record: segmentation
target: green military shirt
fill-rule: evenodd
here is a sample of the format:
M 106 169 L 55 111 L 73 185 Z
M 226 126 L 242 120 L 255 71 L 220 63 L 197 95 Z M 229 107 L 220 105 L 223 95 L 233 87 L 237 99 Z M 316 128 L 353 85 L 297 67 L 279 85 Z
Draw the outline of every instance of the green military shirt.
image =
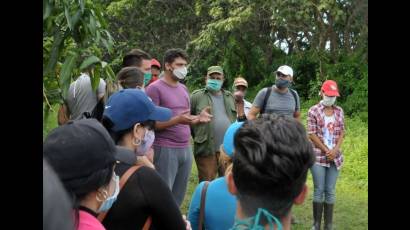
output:
M 214 142 L 214 124 L 213 119 L 208 123 L 202 123 L 195 125 L 191 126 L 191 132 L 193 137 L 194 143 L 194 155 L 203 156 L 214 154 L 219 149 L 215 149 Z M 211 93 L 205 88 L 196 90 L 191 94 L 191 115 L 199 115 L 202 110 L 208 106 L 211 108 L 210 114 L 213 115 Z M 231 123 L 235 121 L 237 116 L 234 99 L 232 93 L 228 91 L 222 90 L 223 99 L 227 115 L 231 122 Z

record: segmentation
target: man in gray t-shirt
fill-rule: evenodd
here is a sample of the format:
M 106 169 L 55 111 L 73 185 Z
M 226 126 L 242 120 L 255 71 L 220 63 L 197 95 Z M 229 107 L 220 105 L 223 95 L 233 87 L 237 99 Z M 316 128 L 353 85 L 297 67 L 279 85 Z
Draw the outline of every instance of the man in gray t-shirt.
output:
M 92 89 L 90 77 L 86 73 L 82 73 L 80 77 L 75 81 L 70 84 L 70 85 L 66 102 L 67 102 L 68 110 L 70 114 L 70 120 L 74 120 L 82 118 L 84 112 L 89 112 L 90 114 L 96 105 L 98 101 L 104 96 L 106 84 L 104 80 L 100 78 L 99 87 L 98 85 L 97 91 L 93 91 Z
M 248 119 L 251 120 L 255 119 L 259 113 L 262 113 L 282 115 L 293 117 L 300 120 L 300 100 L 298 95 L 296 91 L 288 88 L 290 83 L 293 81 L 293 71 L 291 67 L 284 65 L 285 66 L 280 66 L 276 72 L 276 78 L 275 85 L 272 86 L 270 94 L 266 102 L 266 104 L 264 107 L 264 102 L 265 98 L 268 88 L 261 89 L 255 98 L 251 109 L 248 115 Z

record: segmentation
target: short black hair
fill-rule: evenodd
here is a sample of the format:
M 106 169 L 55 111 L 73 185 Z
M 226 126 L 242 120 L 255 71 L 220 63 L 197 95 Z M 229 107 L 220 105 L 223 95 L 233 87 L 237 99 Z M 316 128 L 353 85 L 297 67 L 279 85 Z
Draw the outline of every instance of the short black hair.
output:
M 142 60 L 150 60 L 152 59 L 151 56 L 147 53 L 139 49 L 133 49 L 125 55 L 123 59 L 122 66 L 122 67 L 126 67 L 133 66 L 141 67 Z
M 264 114 L 261 118 L 251 121 L 246 121 L 243 126 L 237 132 L 235 136 L 234 143 L 235 152 L 233 156 L 233 178 L 238 191 L 237 197 L 246 216 L 252 216 L 256 214 L 258 208 L 264 208 L 277 218 L 282 218 L 288 214 L 293 204 L 294 199 L 300 194 L 306 181 L 308 170 L 313 164 L 315 159 L 312 145 L 309 141 L 304 126 L 294 118 L 269 114 Z
M 188 61 L 188 54 L 183 49 L 177 48 L 172 48 L 167 50 L 164 55 L 164 63 L 169 63 L 169 64 L 173 63 L 175 59 L 180 57 L 181 58 L 187 61 Z
M 117 80 L 123 88 L 127 89 L 128 88 L 135 88 L 138 86 L 142 87 L 144 84 L 144 73 L 141 71 L 136 67 L 123 67 L 118 73 L 116 77 Z

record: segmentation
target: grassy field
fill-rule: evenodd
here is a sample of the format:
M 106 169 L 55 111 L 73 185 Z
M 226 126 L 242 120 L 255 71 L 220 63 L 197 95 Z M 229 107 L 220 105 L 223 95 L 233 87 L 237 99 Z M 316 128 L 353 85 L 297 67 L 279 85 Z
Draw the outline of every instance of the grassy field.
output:
M 345 117 L 346 131 L 346 136 L 342 148 L 344 152 L 345 162 L 337 182 L 336 191 L 336 198 L 334 218 L 334 229 L 348 229 L 361 230 L 368 229 L 368 124 L 357 118 L 349 118 Z M 293 211 L 300 223 L 295 225 L 291 229 L 300 230 L 310 229 L 312 221 L 312 198 L 313 186 L 310 172 L 307 183 L 309 188 L 309 194 L 307 199 L 302 206 L 294 206 Z M 192 171 L 189 180 L 188 188 L 186 196 L 181 208 L 182 213 L 187 214 L 191 197 L 195 188 L 198 183 L 197 174 L 197 170 L 195 162 L 192 167 Z M 57 126 L 56 113 L 51 112 L 45 122 L 43 132 L 43 138 L 52 129 Z M 306 113 L 307 109 L 302 109 L 302 121 L 306 126 Z M 54 107 L 56 112 L 59 107 Z

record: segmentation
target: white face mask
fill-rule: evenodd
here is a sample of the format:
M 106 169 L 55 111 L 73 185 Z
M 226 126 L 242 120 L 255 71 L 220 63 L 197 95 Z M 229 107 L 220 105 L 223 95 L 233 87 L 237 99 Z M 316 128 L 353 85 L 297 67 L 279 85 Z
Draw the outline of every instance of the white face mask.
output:
M 173 75 L 175 76 L 180 80 L 184 79 L 186 77 L 187 73 L 187 67 L 180 67 L 182 68 L 174 69 L 173 71 Z
M 323 97 L 322 104 L 326 106 L 331 106 L 335 103 L 336 99 L 335 95 L 334 97 L 329 97 L 325 95 Z

